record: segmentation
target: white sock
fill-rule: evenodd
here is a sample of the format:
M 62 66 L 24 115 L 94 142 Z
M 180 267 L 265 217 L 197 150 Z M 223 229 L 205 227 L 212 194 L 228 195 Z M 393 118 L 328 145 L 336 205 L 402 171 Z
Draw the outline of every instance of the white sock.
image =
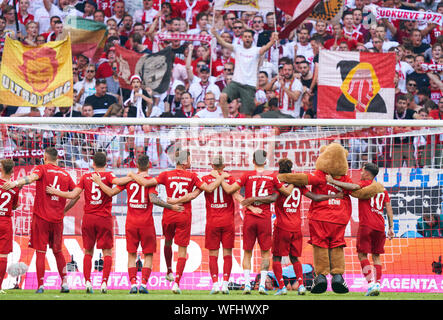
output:
M 218 282 L 214 282 L 213 285 L 213 287 L 218 287 L 219 285 L 219 283 Z
M 259 273 L 261 274 L 260 281 L 260 286 L 263 286 L 264 288 L 266 280 L 268 272 L 267 270 L 263 270 Z
M 244 273 L 245 285 L 250 285 L 250 271 L 252 270 L 244 270 Z

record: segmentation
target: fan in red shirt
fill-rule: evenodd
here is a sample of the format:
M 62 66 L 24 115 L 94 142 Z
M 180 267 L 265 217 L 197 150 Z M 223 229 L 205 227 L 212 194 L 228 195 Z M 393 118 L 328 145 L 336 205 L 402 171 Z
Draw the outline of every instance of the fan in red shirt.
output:
M 162 228 L 165 239 L 164 253 L 166 262 L 167 270 L 166 280 L 170 281 L 174 281 L 172 292 L 176 294 L 182 293 L 179 286 L 187 258 L 187 246 L 189 245 L 190 239 L 192 216 L 192 206 L 191 201 L 183 204 L 184 212 L 177 212 L 167 208 L 163 209 Z M 195 187 L 207 192 L 213 192 L 220 184 L 222 180 L 221 176 L 209 185 L 201 180 L 196 173 L 187 170 L 190 166 L 190 153 L 186 150 L 177 150 L 175 155 L 176 159 L 176 169 L 162 172 L 155 178 L 148 180 L 140 175 L 130 172 L 129 176 L 142 186 L 149 187 L 155 186 L 161 184 L 165 186 L 167 198 L 175 199 L 192 192 Z M 175 280 L 172 271 L 172 245 L 173 241 L 179 248 Z
M 287 289 L 283 280 L 281 260 L 283 256 L 289 256 L 291 262 L 293 266 L 298 286 L 297 290 L 299 295 L 303 295 L 307 292 L 303 284 L 303 274 L 302 265 L 299 259 L 302 253 L 303 236 L 301 230 L 301 200 L 303 195 L 314 201 L 327 201 L 330 199 L 343 197 L 341 193 L 324 195 L 312 193 L 304 186 L 293 186 L 295 185 L 283 184 L 288 190 L 292 190 L 289 196 L 280 192 L 271 196 L 266 197 L 258 201 L 266 201 L 275 202 L 275 207 L 276 219 L 274 223 L 273 240 L 272 250 L 273 254 L 273 270 L 278 283 L 278 289 L 275 295 L 287 295 Z M 291 160 L 284 158 L 279 160 L 279 173 L 291 173 L 293 164 Z M 249 204 L 248 199 L 241 204 Z
M 198 13 L 207 11 L 210 9 L 210 5 L 209 1 L 205 0 L 184 0 L 179 2 L 172 4 L 174 11 L 181 13 L 181 17 L 187 21 L 189 28 L 189 30 L 195 28 L 197 23 L 196 18 Z
M 251 294 L 251 288 L 250 277 L 252 252 L 256 241 L 258 242 L 261 250 L 261 263 L 260 270 L 261 278 L 259 288 L 259 294 L 267 294 L 265 287 L 266 276 L 269 268 L 270 260 L 270 251 L 272 243 L 272 224 L 271 220 L 272 212 L 270 203 L 265 203 L 253 202 L 253 206 L 262 210 L 259 214 L 255 213 L 246 207 L 243 228 L 243 248 L 244 252 L 243 267 L 245 282 L 244 294 Z M 265 197 L 273 194 L 279 191 L 288 195 L 290 194 L 278 180 L 272 172 L 265 170 L 267 153 L 263 150 L 256 150 L 253 155 L 254 170 L 249 171 L 243 174 L 234 184 L 230 185 L 222 181 L 222 186 L 225 191 L 230 194 L 234 193 L 244 187 L 245 193 L 245 198 L 258 197 Z
M 70 290 L 67 282 L 65 269 L 66 263 L 62 250 L 63 232 L 63 222 L 66 199 L 46 193 L 46 187 L 50 186 L 61 191 L 69 191 L 75 189 L 75 184 L 70 175 L 64 170 L 57 165 L 58 151 L 52 147 L 47 147 L 45 151 L 43 159 L 45 164 L 36 166 L 33 170 L 30 175 L 13 182 L 7 182 L 1 187 L 5 190 L 30 184 L 36 181 L 36 189 L 31 228 L 30 245 L 36 252 L 36 268 L 38 288 L 36 293 L 44 293 L 44 287 L 45 261 L 46 250 L 48 245 L 52 250 L 56 261 L 59 274 L 62 280 L 61 293 L 68 293 Z
M 179 205 L 171 205 L 158 198 L 158 194 L 155 187 L 147 187 L 141 186 L 134 181 L 128 182 L 127 184 L 118 186 L 112 189 L 99 179 L 93 179 L 108 196 L 112 197 L 118 194 L 124 190 L 127 192 L 127 212 L 125 228 L 126 240 L 126 245 L 128 253 L 128 273 L 131 285 L 130 294 L 134 294 L 138 292 L 145 294 L 149 293 L 147 289 L 148 281 L 152 270 L 153 254 L 156 250 L 156 233 L 152 213 L 153 205 L 160 206 L 180 213 L 184 208 Z M 137 166 L 138 170 L 137 174 L 142 175 L 148 180 L 153 179 L 148 175 L 149 163 L 149 158 L 145 153 L 137 157 Z M 137 251 L 140 244 L 144 255 L 144 260 L 141 272 L 141 285 L 137 289 L 137 269 L 136 265 Z
M 85 252 L 83 262 L 86 293 L 93 293 L 93 288 L 91 282 L 92 259 L 95 246 L 103 251 L 103 274 L 101 287 L 100 289 L 102 293 L 107 293 L 107 285 L 112 265 L 112 251 L 114 243 L 114 233 L 113 229 L 114 223 L 112 213 L 112 198 L 103 192 L 98 185 L 93 179 L 96 174 L 106 185 L 111 186 L 114 184 L 124 184 L 131 180 L 129 177 L 118 178 L 111 172 L 106 171 L 106 166 L 107 158 L 105 152 L 96 152 L 93 157 L 93 164 L 94 172 L 89 172 L 83 175 L 74 190 L 68 192 L 52 187 L 47 187 L 46 192 L 62 198 L 75 199 L 66 207 L 65 211 L 70 210 L 78 200 L 83 190 L 84 192 L 84 213 L 82 221 L 82 239 Z
M 16 187 L 9 190 L 4 190 L 0 188 L 0 235 L 1 233 L 0 242 L 0 293 L 5 293 L 2 289 L 2 283 L 6 273 L 8 254 L 13 251 L 13 235 L 12 212 L 17 208 L 20 189 Z M 13 174 L 14 161 L 10 159 L 5 159 L 0 161 L 0 185 L 10 181 Z
M 358 256 L 361 266 L 362 272 L 368 282 L 368 289 L 366 295 L 377 296 L 380 292 L 380 282 L 382 274 L 382 267 L 380 255 L 384 253 L 384 246 L 386 239 L 385 231 L 384 208 L 386 208 L 389 226 L 388 231 L 388 239 L 394 238 L 393 223 L 393 213 L 388 192 L 385 189 L 383 193 L 379 193 L 369 199 L 364 200 L 358 199 L 359 221 L 359 226 L 357 236 L 357 245 L 356 245 Z M 340 182 L 333 179 L 332 177 L 328 176 L 327 181 L 350 191 L 355 191 L 370 185 L 378 174 L 379 168 L 373 163 L 365 163 L 361 171 L 361 180 L 357 184 Z M 372 276 L 371 265 L 368 259 L 368 253 L 371 253 L 375 271 L 375 277 Z

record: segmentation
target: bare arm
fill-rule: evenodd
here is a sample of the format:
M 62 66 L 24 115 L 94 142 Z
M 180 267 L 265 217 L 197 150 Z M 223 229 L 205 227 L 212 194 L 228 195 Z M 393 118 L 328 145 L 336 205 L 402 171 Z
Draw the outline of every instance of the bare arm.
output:
M 236 192 L 241 189 L 241 186 L 236 183 L 231 184 L 231 185 L 226 182 L 223 180 L 221 184 L 222 187 L 226 193 L 231 194 L 235 193 Z
M 393 213 L 392 206 L 390 202 L 385 203 L 387 215 L 388 221 L 388 228 L 389 226 L 388 233 L 388 238 L 391 240 L 394 236 L 395 235 L 393 229 Z
M 148 180 L 144 177 L 138 174 L 136 174 L 132 172 L 131 172 L 127 175 L 130 177 L 135 181 L 142 186 L 149 187 L 155 186 L 158 184 L 156 179 L 154 178 Z
M 80 196 L 76 197 L 78 198 L 72 199 L 70 202 L 69 200 L 68 206 L 67 204 L 64 210 L 65 215 L 70 209 L 72 209 L 80 198 Z
M 162 200 L 154 193 L 150 193 L 149 196 L 151 203 L 153 203 L 155 205 L 165 208 L 178 212 L 182 212 L 184 209 L 184 207 L 178 204 L 170 204 Z
M 233 45 L 223 40 L 217 32 L 214 26 L 211 30 L 212 35 L 216 38 L 218 43 L 222 46 L 229 49 L 233 50 Z
M 278 197 L 278 193 L 274 193 L 272 194 L 267 196 L 251 197 L 245 199 L 240 203 L 244 206 L 248 206 L 256 202 L 267 204 L 272 203 L 276 201 Z
M 223 175 L 219 175 L 216 179 L 215 181 L 214 181 L 210 184 L 209 185 L 205 183 L 200 187 L 200 189 L 206 192 L 211 193 L 224 181 L 224 177 Z
M 119 186 L 124 185 L 125 185 L 133 180 L 131 177 L 127 176 L 123 177 L 115 178 L 112 180 L 112 184 L 119 185 Z
M 13 181 L 5 182 L 7 183 L 3 184 L 1 188 L 5 190 L 9 190 L 15 187 L 19 187 L 20 188 L 24 186 L 32 183 L 38 180 L 39 178 L 39 176 L 37 174 L 33 173 L 23 178 Z
M 47 186 L 46 189 L 46 193 L 68 199 L 74 199 L 80 196 L 80 195 L 83 190 L 84 189 L 77 187 L 73 189 L 75 190 L 69 191 L 61 191 L 53 187 L 49 186 Z
M 262 213 L 262 209 L 261 209 L 257 207 L 251 206 L 253 205 L 248 205 L 247 208 L 248 209 L 252 212 L 256 214 L 258 214 Z M 242 202 L 244 199 L 244 198 L 238 191 L 234 193 L 233 197 L 237 202 L 242 203 Z
M 50 11 L 53 4 L 53 1 L 51 0 L 43 0 L 43 1 L 45 8 L 48 12 Z
M 190 83 L 192 83 L 194 76 L 193 69 L 191 64 L 194 47 L 193 44 L 189 44 L 188 49 L 188 54 L 186 58 L 186 62 L 185 67 L 186 65 L 186 70 L 188 77 L 189 84 Z
M 272 46 L 273 45 L 277 42 L 278 42 L 279 37 L 277 32 L 273 32 L 269 41 L 266 45 L 261 47 L 259 51 L 259 54 L 262 55 L 269 50 Z
M 343 182 L 334 179 L 329 175 L 327 175 L 326 178 L 327 182 L 331 183 L 347 190 L 353 191 L 361 189 L 361 188 L 358 184 Z
M 170 204 L 186 203 L 191 201 L 193 200 L 200 195 L 203 191 L 198 188 L 196 188 L 196 189 L 189 193 L 184 196 L 175 199 L 173 198 L 168 198 L 167 201 Z
M 117 187 L 113 188 L 110 187 L 103 183 L 103 182 L 101 179 L 100 175 L 96 174 L 92 174 L 92 179 L 100 188 L 104 193 L 110 197 L 112 197 L 117 194 L 123 191 L 123 190 Z M 118 178 L 112 180 L 113 184 L 116 179 L 120 179 Z
M 306 193 L 305 196 L 312 200 L 316 202 L 325 201 L 334 198 L 343 198 L 343 194 L 342 192 L 335 194 L 326 195 L 313 193 L 309 191 L 309 192 Z

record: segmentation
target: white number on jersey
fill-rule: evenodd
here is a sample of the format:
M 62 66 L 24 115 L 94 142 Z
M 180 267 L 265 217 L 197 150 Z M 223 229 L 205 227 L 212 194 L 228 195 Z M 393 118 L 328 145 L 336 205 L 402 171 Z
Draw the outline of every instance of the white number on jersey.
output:
M 385 194 L 383 193 L 378 193 L 378 194 L 372 197 L 371 200 L 370 204 L 372 208 L 374 208 L 380 211 L 383 209 L 383 205 L 385 197 Z
M 2 201 L 0 205 L 0 215 L 5 215 L 5 213 L 7 210 L 7 208 L 5 208 L 9 203 L 11 200 L 11 194 L 7 192 L 3 192 L 0 197 L 1 200 L 5 199 L 7 200 Z
M 258 193 L 256 192 L 257 190 L 257 182 L 255 181 L 253 181 L 252 190 L 252 197 L 259 197 L 268 196 L 268 190 L 265 189 L 266 181 L 263 181 L 258 191 Z
M 140 185 L 136 183 L 132 183 L 129 188 L 131 190 L 135 189 L 135 192 L 133 192 L 129 200 L 129 202 L 134 203 L 139 203 L 139 201 L 136 197 L 141 189 L 140 202 L 141 203 L 145 203 L 145 186 L 140 186 Z
M 91 196 L 92 200 L 96 201 L 100 199 L 102 194 L 101 191 L 101 190 L 98 184 L 94 182 L 92 182 Z
M 188 186 L 188 182 L 177 182 L 175 181 L 171 183 L 171 188 L 174 188 L 173 195 L 172 193 L 172 198 L 178 198 L 187 194 L 188 192 L 186 188 L 184 188 Z
M 290 208 L 288 207 L 296 208 L 300 205 L 301 195 L 300 189 L 295 187 L 292 191 L 290 195 L 286 197 L 286 199 L 283 205 L 284 208 Z
M 213 202 L 217 204 L 219 199 L 220 203 L 224 203 L 224 201 L 223 190 L 221 186 L 220 186 L 214 190 L 213 198 Z

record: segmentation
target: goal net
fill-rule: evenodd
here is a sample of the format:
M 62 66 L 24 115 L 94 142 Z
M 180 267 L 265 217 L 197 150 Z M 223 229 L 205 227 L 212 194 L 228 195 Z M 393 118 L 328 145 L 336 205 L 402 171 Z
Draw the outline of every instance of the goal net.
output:
M 108 157 L 108 168 L 118 176 L 123 176 L 136 167 L 135 162 L 139 154 L 147 154 L 151 160 L 150 176 L 156 176 L 161 172 L 175 167 L 173 154 L 176 148 L 187 148 L 191 154 L 191 170 L 202 176 L 211 172 L 210 159 L 221 153 L 226 164 L 226 170 L 235 177 L 253 168 L 252 155 L 256 149 L 267 150 L 267 169 L 278 171 L 277 161 L 284 157 L 292 160 L 295 172 L 308 172 L 314 170 L 320 147 L 338 141 L 349 151 L 349 175 L 355 181 L 359 181 L 361 165 L 366 162 L 374 162 L 381 168 L 377 179 L 389 192 L 394 212 L 394 239 L 386 241 L 385 252 L 382 256 L 383 270 L 383 290 L 435 292 L 443 290 L 438 262 L 443 252 L 442 230 L 428 222 L 430 216 L 442 219 L 443 176 L 442 171 L 443 128 L 440 122 L 423 122 L 419 120 L 392 122 L 340 122 L 302 119 L 289 122 L 277 119 L 263 121 L 252 119 L 223 119 L 213 122 L 201 119 L 143 119 L 100 119 L 96 118 L 45 120 L 37 119 L 27 121 L 19 120 L 2 124 L 0 142 L 1 158 L 12 158 L 15 162 L 15 180 L 29 174 L 35 165 L 41 164 L 44 148 L 54 146 L 59 152 L 59 165 L 66 168 L 76 182 L 82 174 L 91 170 L 91 158 L 95 151 L 104 150 Z M 192 201 L 192 233 L 185 272 L 181 284 L 181 289 L 210 289 L 212 283 L 209 274 L 208 250 L 203 247 L 206 215 L 204 194 Z M 14 216 L 14 252 L 9 255 L 8 263 L 25 262 L 29 268 L 20 285 L 24 288 L 35 288 L 35 258 L 33 250 L 27 248 L 36 185 L 24 186 L 20 194 L 20 205 Z M 83 212 L 83 197 L 64 218 L 64 252 L 68 263 L 69 279 L 72 289 L 83 289 L 83 255 L 81 235 L 81 224 Z M 122 192 L 113 198 L 113 209 L 115 238 L 113 271 L 108 288 L 125 289 L 129 287 L 127 272 L 127 256 L 125 239 L 126 193 Z M 357 200 L 352 198 L 352 216 L 346 230 L 346 279 L 351 291 L 363 291 L 366 283 L 362 275 L 355 247 L 358 222 Z M 163 254 L 164 241 L 161 228 L 162 208 L 154 207 L 154 218 L 157 235 L 157 251 L 154 255 L 153 271 L 149 283 L 150 289 L 170 289 L 164 278 L 166 267 Z M 243 284 L 242 256 L 242 223 L 244 216 L 243 207 L 236 202 L 235 220 L 236 236 L 231 283 Z M 302 198 L 302 229 L 304 238 L 301 262 L 305 265 L 313 264 L 312 247 L 307 243 L 309 236 L 307 216 L 310 200 Z M 59 289 L 56 264 L 52 254 L 47 254 L 45 287 Z M 253 274 L 259 273 L 260 252 L 257 246 L 253 254 Z M 99 278 L 101 250 L 96 250 L 93 259 L 97 271 L 92 274 Z M 10 288 L 18 279 L 9 276 L 9 281 L 4 281 L 4 287 Z M 173 271 L 177 260 L 177 248 L 174 243 Z M 158 190 L 161 198 L 166 199 L 164 190 L 160 184 Z M 222 272 L 222 253 L 218 268 Z

